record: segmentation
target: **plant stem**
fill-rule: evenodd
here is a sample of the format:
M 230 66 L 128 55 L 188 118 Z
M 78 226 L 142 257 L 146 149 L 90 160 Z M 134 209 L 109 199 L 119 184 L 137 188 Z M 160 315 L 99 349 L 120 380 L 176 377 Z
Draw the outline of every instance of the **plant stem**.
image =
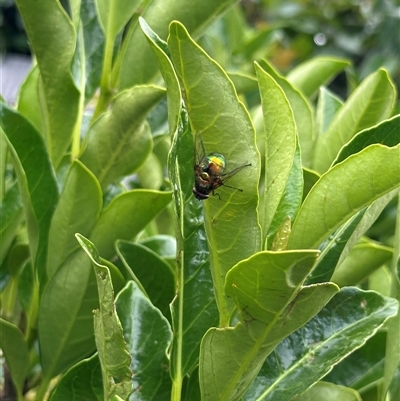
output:
M 392 383 L 395 378 L 396 373 L 400 360 L 399 338 L 400 334 L 400 311 L 398 311 L 396 316 L 391 319 L 387 325 L 386 355 L 385 360 L 384 372 L 382 390 L 380 400 L 383 401 L 387 399 L 387 396 Z M 400 301 L 400 285 L 398 279 L 398 266 L 400 259 L 400 192 L 398 198 L 397 214 L 395 231 L 394 246 L 391 268 L 391 291 L 390 296 Z
M 82 26 L 80 26 L 79 31 L 80 40 L 82 44 L 80 47 L 81 69 L 80 93 L 79 106 L 77 118 L 76 123 L 74 127 L 72 144 L 71 149 L 71 157 L 72 161 L 79 157 L 80 149 L 80 139 L 81 129 L 83 114 L 85 94 L 85 74 L 86 76 L 85 67 L 85 61 L 84 46 L 83 44 L 84 42 Z

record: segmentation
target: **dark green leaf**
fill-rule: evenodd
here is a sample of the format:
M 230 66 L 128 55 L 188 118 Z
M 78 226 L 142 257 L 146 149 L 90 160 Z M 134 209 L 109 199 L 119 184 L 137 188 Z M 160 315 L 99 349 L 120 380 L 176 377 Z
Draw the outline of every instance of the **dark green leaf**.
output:
M 172 335 L 170 325 L 157 308 L 155 308 L 134 282 L 130 281 L 126 286 L 119 294 L 116 300 L 116 304 L 117 312 L 121 322 L 131 357 L 131 369 L 135 375 L 132 377 L 134 391 L 129 400 L 143 400 L 166 401 L 170 400 L 171 396 L 171 380 L 168 371 L 168 361 L 166 355 L 167 349 L 170 343 Z
M 149 298 L 152 304 L 159 309 L 168 320 L 171 320 L 170 305 L 175 294 L 175 277 L 168 263 L 161 258 L 154 252 L 142 245 L 119 240 L 116 245 L 118 254 L 126 266 L 131 272 L 132 277 Z
M 233 85 L 224 72 L 190 37 L 184 27 L 176 21 L 171 26 L 171 31 L 168 43 L 176 71 L 185 91 L 186 102 L 191 128 L 203 139 L 206 152 L 222 152 L 227 161 L 227 171 L 246 163 L 252 163 L 229 181 L 229 185 L 243 189 L 243 193 L 223 186 L 217 190 L 221 198 L 213 197 L 203 202 L 207 238 L 210 250 L 211 265 L 217 302 L 222 321 L 228 321 L 233 306 L 223 293 L 224 278 L 228 270 L 236 263 L 261 249 L 261 236 L 256 209 L 258 201 L 258 185 L 260 166 L 259 154 L 255 145 L 255 135 L 248 112 L 238 98 Z M 191 179 L 193 180 L 193 163 L 192 165 Z
M 333 367 L 350 353 L 364 344 L 388 318 L 397 313 L 398 305 L 396 300 L 384 297 L 373 291 L 363 291 L 353 287 L 348 287 L 342 289 L 326 306 L 323 310 L 308 323 L 281 342 L 272 354 L 266 360 L 259 375 L 246 395 L 245 400 L 281 401 L 292 400 L 294 396 L 300 394 L 328 373 Z
M 103 383 L 101 377 L 101 366 L 97 353 L 88 359 L 84 359 L 72 367 L 65 373 L 57 384 L 52 393 L 49 401 L 104 401 Z
M 324 285 L 301 288 L 302 283 L 311 270 L 318 255 L 318 251 L 284 252 L 268 252 L 264 251 L 239 263 L 229 271 L 226 281 L 226 293 L 233 298 L 239 309 L 240 322 L 234 327 L 210 329 L 203 338 L 200 359 L 200 383 L 203 401 L 217 400 L 222 401 L 239 399 L 257 375 L 266 357 L 282 339 L 300 327 L 319 312 L 337 290 L 336 286 L 330 283 Z
M 398 115 L 371 128 L 366 129 L 357 134 L 351 141 L 342 148 L 334 163 L 335 164 L 339 163 L 351 155 L 360 151 L 370 145 L 373 144 L 379 143 L 386 146 L 391 147 L 395 146 L 400 143 L 400 115 Z
M 44 286 L 46 278 L 46 264 L 49 230 L 52 217 L 58 198 L 58 190 L 52 167 L 42 139 L 34 128 L 22 115 L 4 105 L 0 109 L 1 125 L 7 137 L 8 143 L 12 152 L 25 214 L 25 218 L 27 222 L 32 261 L 42 285 Z
M 17 391 L 18 397 L 22 399 L 22 393 L 25 379 L 29 371 L 29 352 L 27 343 L 21 330 L 16 326 L 0 318 L 0 347 L 4 354 L 11 377 Z
M 23 211 L 21 199 L 17 183 L 15 183 L 6 193 L 4 198 L 0 204 L 0 264 L 2 264 L 15 237 L 18 229 L 23 220 Z

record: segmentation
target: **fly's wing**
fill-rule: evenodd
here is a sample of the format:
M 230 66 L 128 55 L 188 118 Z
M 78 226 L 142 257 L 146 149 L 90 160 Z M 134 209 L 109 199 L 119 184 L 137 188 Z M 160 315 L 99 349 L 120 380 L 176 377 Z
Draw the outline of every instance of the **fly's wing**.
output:
M 196 165 L 200 165 L 201 162 L 204 158 L 206 156 L 204 144 L 199 132 L 196 132 L 195 137 L 195 163 Z
M 221 175 L 221 185 L 223 184 L 233 176 L 243 169 L 244 168 L 248 166 L 251 166 L 251 163 L 246 163 L 234 169 L 233 170 Z

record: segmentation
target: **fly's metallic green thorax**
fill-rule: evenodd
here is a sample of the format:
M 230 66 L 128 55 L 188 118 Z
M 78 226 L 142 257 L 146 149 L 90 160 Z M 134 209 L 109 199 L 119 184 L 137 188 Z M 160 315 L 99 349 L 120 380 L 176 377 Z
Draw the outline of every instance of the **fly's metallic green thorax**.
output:
M 201 168 L 205 171 L 215 176 L 220 175 L 222 174 L 225 168 L 226 164 L 225 158 L 222 154 L 218 153 L 210 153 L 208 156 L 204 157 L 200 164 Z
M 201 138 L 196 136 L 195 161 L 194 170 L 195 182 L 193 190 L 193 193 L 197 199 L 204 200 L 208 198 L 210 193 L 219 197 L 219 195 L 213 191 L 223 185 L 227 187 L 242 191 L 241 189 L 225 185 L 224 183 L 230 178 L 246 166 L 250 166 L 252 164 L 246 163 L 227 173 L 224 172 L 226 167 L 226 159 L 222 154 L 214 152 L 207 155 L 206 154 Z

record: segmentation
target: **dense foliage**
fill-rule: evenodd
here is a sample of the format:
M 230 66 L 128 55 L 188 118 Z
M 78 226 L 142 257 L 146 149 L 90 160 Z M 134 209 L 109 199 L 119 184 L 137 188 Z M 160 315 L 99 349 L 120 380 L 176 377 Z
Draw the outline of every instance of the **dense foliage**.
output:
M 264 8 L 253 13 L 246 1 L 241 9 L 233 0 L 188 3 L 182 0 L 122 1 L 95 0 L 71 1 L 67 8 L 52 0 L 16 0 L 37 62 L 22 86 L 16 106 L 1 103 L 1 253 L 0 288 L 1 292 L 0 345 L 17 400 L 242 400 L 393 400 L 400 389 L 399 313 L 400 214 L 397 202 L 400 186 L 400 115 L 396 114 L 397 93 L 389 59 L 387 68 L 366 69 L 337 54 L 292 54 L 285 60 L 304 59 L 294 68 L 282 65 L 282 38 L 290 34 L 289 24 L 259 26 Z M 214 151 L 225 156 L 226 171 L 213 176 L 216 166 L 206 166 L 204 156 Z M 192 191 L 207 177 L 218 186 L 208 188 L 209 199 L 197 200 Z M 348 77 L 347 96 L 330 84 L 339 76 Z M 289 2 L 299 15 L 311 13 L 298 2 Z M 293 17 L 291 24 L 299 30 L 303 26 Z M 271 10 L 283 11 L 277 3 Z

